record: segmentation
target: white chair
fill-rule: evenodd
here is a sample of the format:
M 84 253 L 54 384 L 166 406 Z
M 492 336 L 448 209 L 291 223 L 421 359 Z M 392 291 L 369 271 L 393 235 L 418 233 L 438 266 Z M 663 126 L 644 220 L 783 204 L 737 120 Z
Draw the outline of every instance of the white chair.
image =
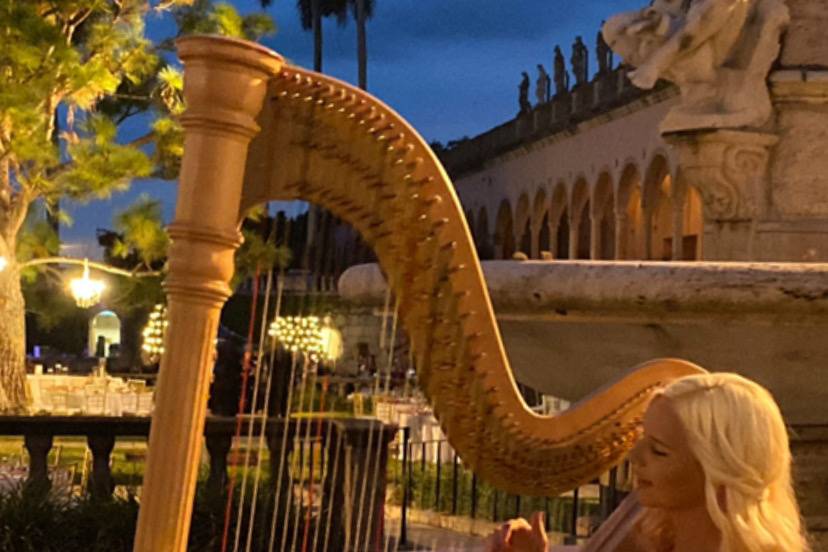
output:
M 103 415 L 105 411 L 105 398 L 104 394 L 92 392 L 93 393 L 87 393 L 85 398 L 86 400 L 85 413 L 92 415 Z
M 138 403 L 137 414 L 142 415 L 150 415 L 152 412 L 154 407 L 153 392 L 146 392 L 144 393 L 138 393 Z
M 139 394 L 134 392 L 126 393 L 121 395 L 122 410 L 123 414 L 128 415 L 137 415 L 139 410 L 138 398 Z
M 55 414 L 68 414 L 68 393 L 65 391 L 54 390 L 50 395 L 51 407 L 50 411 Z

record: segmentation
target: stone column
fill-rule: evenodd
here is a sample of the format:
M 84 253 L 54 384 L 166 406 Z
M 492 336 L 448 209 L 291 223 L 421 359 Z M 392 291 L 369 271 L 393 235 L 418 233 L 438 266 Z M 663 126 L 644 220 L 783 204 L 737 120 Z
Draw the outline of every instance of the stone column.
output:
M 623 260 L 628 258 L 628 246 L 627 242 L 628 236 L 629 217 L 626 211 L 622 212 L 615 210 L 615 242 L 614 246 L 615 260 Z
M 653 249 L 652 244 L 653 234 L 652 227 L 655 208 L 653 204 L 652 198 L 647 198 L 645 197 L 643 206 L 642 206 L 643 230 L 643 238 L 644 242 L 643 257 L 646 260 L 653 260 Z
M 205 436 L 206 446 L 208 451 L 210 468 L 206 486 L 208 492 L 211 496 L 218 497 L 222 496 L 226 490 L 228 479 L 228 454 L 231 448 L 233 435 L 230 433 L 212 433 Z
M 825 31 L 828 20 L 828 3 L 820 0 L 785 0 L 792 18 L 784 37 L 780 58 L 769 78 L 775 114 L 775 130 L 780 139 L 770 164 L 769 211 L 757 226 L 762 245 L 758 256 L 760 260 L 777 261 L 811 261 L 828 262 L 828 248 L 824 231 L 828 225 L 828 197 L 825 192 L 828 181 L 828 159 L 825 154 L 825 145 L 828 138 L 828 35 Z
M 97 499 L 103 499 L 111 496 L 114 490 L 114 483 L 110 468 L 110 456 L 115 444 L 115 438 L 114 434 L 92 434 L 87 437 L 88 445 L 93 457 L 92 471 L 89 483 L 89 491 L 92 496 Z
M 678 182 L 674 182 L 672 192 L 672 260 L 683 260 L 684 223 L 684 215 L 687 199 L 686 186 L 682 186 Z M 703 238 L 700 235 L 698 239 Z
M 541 225 L 539 224 L 530 224 L 530 230 L 531 242 L 529 256 L 532 259 L 536 259 L 540 258 L 539 243 L 540 239 Z
M 664 138 L 678 154 L 679 164 L 676 184 L 685 189 L 691 185 L 696 186 L 702 196 L 705 227 L 705 259 L 712 260 L 745 261 L 762 260 L 756 253 L 757 222 L 766 210 L 770 184 L 767 171 L 771 150 L 778 140 L 775 135 L 751 131 L 717 130 L 665 134 Z
M 262 107 L 269 78 L 280 71 L 283 59 L 265 48 L 240 40 L 195 36 L 178 40 L 179 55 L 186 67 L 184 93 L 188 111 L 180 118 L 185 130 L 184 150 L 175 219 L 169 228 L 172 243 L 169 255 L 169 274 L 164 284 L 168 297 L 168 326 L 156 394 L 156 401 L 149 441 L 148 456 L 134 552 L 182 552 L 186 550 L 205 419 L 207 397 L 220 309 L 231 292 L 228 283 L 234 271 L 234 253 L 240 242 L 238 223 L 240 198 L 249 142 L 259 130 L 255 120 Z
M 576 260 L 578 257 L 578 248 L 580 237 L 580 215 L 575 215 L 574 213 L 570 216 L 569 227 L 569 260 Z
M 51 484 L 48 473 L 48 456 L 53 444 L 53 439 L 52 435 L 46 434 L 26 434 L 24 437 L 24 445 L 28 452 L 29 456 L 29 471 L 26 483 L 26 488 L 38 492 L 46 492 L 51 488 Z
M 590 259 L 595 260 L 599 259 L 601 256 L 601 226 L 602 220 L 600 214 L 595 214 L 594 212 L 590 214 L 590 224 L 591 228 L 590 233 Z
M 557 259 L 558 255 L 558 230 L 557 226 L 550 223 L 549 228 L 550 245 L 549 246 L 551 255 L 553 259 Z

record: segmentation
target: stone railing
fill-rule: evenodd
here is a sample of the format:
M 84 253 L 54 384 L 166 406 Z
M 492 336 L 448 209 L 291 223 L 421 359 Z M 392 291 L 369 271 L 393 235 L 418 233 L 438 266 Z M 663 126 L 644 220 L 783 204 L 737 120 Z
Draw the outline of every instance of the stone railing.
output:
M 457 178 L 476 169 L 485 161 L 526 144 L 563 131 L 570 130 L 576 125 L 619 107 L 672 88 L 668 83 L 661 82 L 652 90 L 647 91 L 636 88 L 627 78 L 627 67 L 621 66 L 602 75 L 596 75 L 594 79 L 567 92 L 554 96 L 550 101 L 534 106 L 532 110 L 518 115 L 513 119 L 473 138 L 460 141 L 437 153 L 452 178 Z
M 270 482 L 282 480 L 282 488 L 288 489 L 288 470 L 278 468 L 289 465 L 287 461 L 279 463 L 276 458 L 288 458 L 291 453 L 308 454 L 310 458 L 318 456 L 327 464 L 323 481 L 323 495 L 329 510 L 331 550 L 345 550 L 347 543 L 381 538 L 383 520 L 368 507 L 359 507 L 360 503 L 384 504 L 389 444 L 396 434 L 398 428 L 370 419 L 305 418 L 287 423 L 282 419 L 272 418 L 265 422 L 265 440 L 270 456 Z M 82 417 L 78 416 L 2 416 L 0 420 L 0 435 L 22 436 L 29 455 L 28 473 L 25 486 L 46 491 L 51 487 L 48 458 L 55 437 L 70 436 L 85 436 L 92 455 L 92 469 L 89 475 L 88 492 L 94 497 L 110 497 L 115 489 L 110 464 L 110 456 L 118 437 L 148 437 L 151 418 Z M 207 417 L 204 433 L 210 468 L 207 484 L 207 492 L 220 495 L 227 489 L 229 452 L 239 423 L 235 417 Z M 257 437 L 262 428 L 262 421 L 242 418 L 241 435 L 245 438 L 251 428 Z M 322 447 L 319 456 L 313 453 L 313 446 Z M 302 444 L 300 451 L 292 451 L 297 442 Z M 370 481 L 372 485 L 363 485 L 362 481 Z M 245 458 L 242 453 L 237 460 Z
M 324 482 L 324 494 L 330 497 L 331 523 L 331 538 L 341 543 L 349 542 L 357 527 L 362 527 L 362 534 L 379 535 L 380 516 L 371 516 L 368 508 L 358 509 L 356 505 L 367 500 L 358 486 L 366 476 L 377 482 L 369 492 L 374 492 L 373 505 L 384 503 L 387 475 L 388 445 L 397 433 L 396 427 L 365 419 L 325 419 L 320 425 L 318 418 L 300 421 L 303 428 L 311 427 L 317 443 L 329 445 L 322 449 L 330 468 Z M 77 417 L 0 417 L 0 435 L 21 435 L 30 457 L 27 484 L 49 489 L 50 484 L 47 459 L 55 436 L 85 436 L 92 454 L 93 465 L 89 478 L 89 491 L 93 496 L 106 497 L 113 492 L 114 485 L 109 459 L 118 437 L 145 437 L 149 434 L 150 418 Z M 796 425 L 791 428 L 791 446 L 795 461 L 795 474 L 800 504 L 813 540 L 823 546 L 828 545 L 828 441 L 828 425 Z M 228 461 L 237 421 L 232 418 L 209 417 L 204 432 L 210 459 L 210 470 L 206 487 L 213 492 L 224 493 L 228 479 Z M 278 419 L 269 419 L 265 429 L 267 446 L 273 459 L 280 456 L 283 442 L 287 444 L 288 455 L 294 445 L 294 439 L 283 440 L 285 428 L 292 435 L 305 433 L 293 420 L 289 425 Z M 277 480 L 278 462 L 270 462 L 271 480 Z M 251 425 L 243 420 L 242 435 L 246 435 Z M 253 422 L 254 435 L 261 429 L 261 422 Z M 369 520 L 374 529 L 365 533 Z M 378 442 L 382 447 L 377 455 Z

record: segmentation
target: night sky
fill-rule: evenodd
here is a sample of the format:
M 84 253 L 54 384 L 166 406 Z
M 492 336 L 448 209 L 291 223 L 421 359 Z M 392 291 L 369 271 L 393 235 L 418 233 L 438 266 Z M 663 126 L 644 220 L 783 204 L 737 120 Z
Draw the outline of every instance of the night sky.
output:
M 388 104 L 411 122 L 428 141 L 447 141 L 481 133 L 512 118 L 518 110 L 517 89 L 522 71 L 528 71 L 533 80 L 529 98 L 534 101 L 535 65 L 542 62 L 551 76 L 553 47 L 560 43 L 567 59 L 575 35 L 582 35 L 590 50 L 590 71 L 595 69 L 594 52 L 595 37 L 602 20 L 617 12 L 643 7 L 645 0 L 377 0 L 374 16 L 368 25 L 368 90 Z M 98 257 L 94 236 L 96 227 L 111 227 L 113 215 L 133 202 L 139 194 L 145 193 L 163 200 L 167 222 L 173 216 L 176 188 L 175 182 L 135 181 L 129 192 L 83 206 L 67 206 L 75 221 L 74 226 L 60 230 L 69 255 Z M 262 42 L 295 64 L 313 67 L 313 34 L 301 29 L 294 0 L 274 0 L 267 12 L 276 21 L 277 33 Z M 342 27 L 331 19 L 324 21 L 323 72 L 352 83 L 357 80 L 356 29 L 352 20 Z M 154 38 L 169 36 L 174 28 L 166 19 L 150 21 L 147 32 Z M 258 0 L 231 0 L 242 14 L 260 10 Z M 127 129 L 123 138 L 128 139 L 131 129 Z

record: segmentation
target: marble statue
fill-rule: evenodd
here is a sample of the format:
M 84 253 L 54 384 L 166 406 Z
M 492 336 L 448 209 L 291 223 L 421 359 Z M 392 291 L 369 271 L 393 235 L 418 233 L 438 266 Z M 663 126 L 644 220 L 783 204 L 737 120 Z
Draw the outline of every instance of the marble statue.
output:
M 772 109 L 766 81 L 768 71 L 779 53 L 781 35 L 791 18 L 784 0 L 654 0 L 649 7 L 616 15 L 605 24 L 602 31 L 608 45 L 635 69 L 628 76 L 637 87 L 651 89 L 659 78 L 674 82 L 680 89 L 681 101 L 662 122 L 661 131 L 666 132 L 711 128 L 760 128 L 769 120 Z
M 543 65 L 538 63 L 537 67 L 538 71 L 538 78 L 537 76 L 535 95 L 536 95 L 537 105 L 545 103 L 549 100 L 550 88 L 550 78 Z
M 554 60 L 553 64 L 554 70 L 555 96 L 563 95 L 567 93 L 569 89 L 569 75 L 566 66 L 565 59 L 561 50 L 560 46 L 556 46 L 554 52 Z

